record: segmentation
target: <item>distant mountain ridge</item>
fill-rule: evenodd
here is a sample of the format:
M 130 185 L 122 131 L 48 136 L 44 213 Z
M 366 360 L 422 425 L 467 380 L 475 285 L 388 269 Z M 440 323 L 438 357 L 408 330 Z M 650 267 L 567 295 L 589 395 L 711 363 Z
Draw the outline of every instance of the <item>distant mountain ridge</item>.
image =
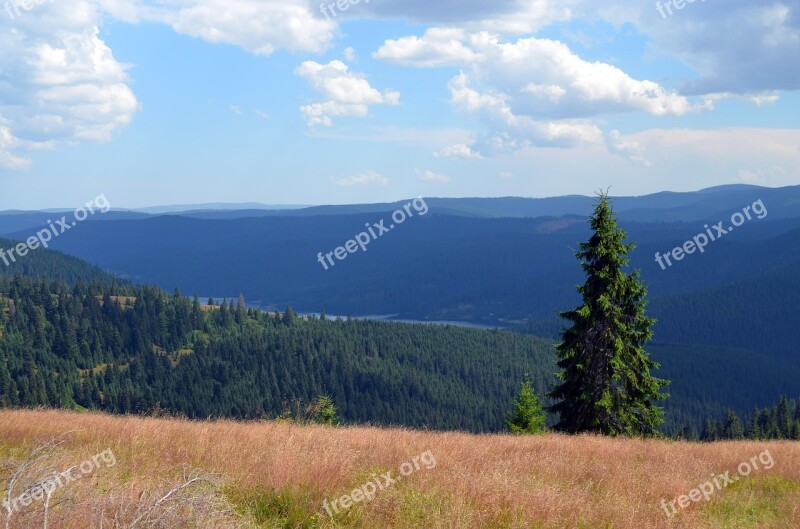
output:
M 755 194 L 770 202 L 772 218 L 793 216 L 787 209 L 800 208 L 800 186 L 770 188 L 741 184 L 735 184 L 708 188 L 692 192 L 663 192 L 640 196 L 614 198 L 616 212 L 622 219 L 646 222 L 687 222 L 704 218 L 711 212 L 724 213 L 737 208 Z M 163 206 L 129 209 L 115 209 L 101 216 L 91 217 L 92 221 L 141 219 L 150 216 L 176 215 L 192 218 L 215 219 L 228 219 L 283 216 L 294 217 L 335 216 L 390 212 L 405 204 L 407 199 L 395 202 L 343 205 L 300 206 L 296 205 L 268 205 L 257 203 L 230 204 L 220 203 Z M 522 218 L 559 217 L 569 215 L 587 216 L 595 200 L 593 196 L 569 195 L 559 197 L 537 198 L 509 197 L 487 198 L 425 198 L 426 202 L 440 214 L 481 218 Z M 21 230 L 41 226 L 55 214 L 71 214 L 71 210 L 54 210 L 40 211 L 0 211 L 0 235 L 15 234 Z

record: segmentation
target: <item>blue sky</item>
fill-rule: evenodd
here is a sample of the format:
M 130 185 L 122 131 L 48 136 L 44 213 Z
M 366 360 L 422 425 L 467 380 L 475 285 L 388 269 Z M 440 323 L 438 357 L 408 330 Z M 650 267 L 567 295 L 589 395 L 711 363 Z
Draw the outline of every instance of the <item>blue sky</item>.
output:
M 659 11 L 655 2 L 502 0 L 493 3 L 468 1 L 377 0 L 352 4 L 335 18 L 325 19 L 318 4 L 299 0 L 108 0 L 32 1 L 5 4 L 0 20 L 3 55 L 0 66 L 0 210 L 76 206 L 104 192 L 115 207 L 214 202 L 260 202 L 270 204 L 311 204 L 389 201 L 418 196 L 542 196 L 588 193 L 611 186 L 613 194 L 641 194 L 667 190 L 683 191 L 735 182 L 775 186 L 800 184 L 800 1 L 699 1 Z

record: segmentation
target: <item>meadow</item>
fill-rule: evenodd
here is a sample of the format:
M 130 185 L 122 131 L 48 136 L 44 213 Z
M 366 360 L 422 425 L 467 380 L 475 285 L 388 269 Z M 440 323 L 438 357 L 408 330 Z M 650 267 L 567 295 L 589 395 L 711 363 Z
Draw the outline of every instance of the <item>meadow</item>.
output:
M 331 427 L 273 422 L 199 421 L 44 410 L 7 410 L 0 412 L 0 458 L 4 471 L 1 487 L 6 492 L 10 475 L 16 478 L 10 499 L 51 473 L 79 467 L 102 453 L 113 453 L 115 465 L 98 465 L 92 472 L 53 491 L 47 510 L 46 527 L 57 529 L 156 527 L 239 528 L 518 528 L 649 529 L 674 528 L 733 529 L 797 529 L 800 512 L 800 443 L 783 441 L 698 443 L 549 434 L 540 436 L 485 435 L 361 427 Z M 27 507 L 1 511 L 0 522 L 10 529 L 45 527 L 45 502 L 33 499 Z M 686 495 L 706 481 L 727 472 L 737 480 L 668 517 L 664 503 Z M 368 502 L 358 491 L 370 482 L 381 484 Z M 758 464 L 746 478 L 738 474 L 741 463 Z M 773 464 L 768 469 L 755 457 L 768 452 Z M 323 507 L 336 499 L 339 512 Z M 29 467 L 18 470 L 27 457 Z M 38 446 L 44 449 L 29 457 Z

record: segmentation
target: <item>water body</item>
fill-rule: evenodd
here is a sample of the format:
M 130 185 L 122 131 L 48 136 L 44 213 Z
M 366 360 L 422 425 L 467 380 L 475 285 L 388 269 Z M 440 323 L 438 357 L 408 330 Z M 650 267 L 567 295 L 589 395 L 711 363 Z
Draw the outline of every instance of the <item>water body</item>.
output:
M 482 324 L 470 322 L 442 320 L 422 320 L 399 318 L 397 314 L 392 314 L 388 315 L 376 315 L 352 316 L 353 319 L 358 319 L 380 321 L 386 321 L 413 324 L 440 325 L 450 325 L 460 327 L 487 329 L 491 330 L 497 328 L 502 329 L 507 326 L 498 324 L 496 325 Z M 301 316 L 311 316 L 320 317 L 320 313 L 302 313 Z M 331 319 L 336 319 L 337 315 L 326 314 L 326 318 Z M 347 319 L 347 316 L 338 316 L 343 319 Z
M 378 321 L 387 321 L 412 324 L 441 325 L 450 325 L 458 327 L 485 329 L 503 329 L 509 326 L 500 323 L 494 325 L 460 321 L 438 320 L 422 320 L 399 318 L 397 314 L 387 314 L 385 315 L 374 315 L 352 316 L 353 319 L 371 320 Z M 274 313 L 276 308 L 272 306 L 268 307 L 254 304 L 246 303 L 247 308 L 256 308 L 266 312 Z M 229 303 L 232 298 L 235 305 L 238 299 L 238 295 L 233 298 L 229 296 L 210 296 L 218 305 L 223 299 L 227 299 Z M 313 316 L 319 318 L 321 314 L 317 312 L 299 312 L 298 316 Z M 326 314 L 326 318 L 331 319 L 335 319 L 338 317 L 342 319 L 347 319 L 347 315 L 338 315 Z M 209 296 L 199 296 L 200 302 L 204 305 L 209 300 Z M 185 296 L 189 299 L 193 299 L 193 296 Z M 277 309 L 282 313 L 284 309 Z

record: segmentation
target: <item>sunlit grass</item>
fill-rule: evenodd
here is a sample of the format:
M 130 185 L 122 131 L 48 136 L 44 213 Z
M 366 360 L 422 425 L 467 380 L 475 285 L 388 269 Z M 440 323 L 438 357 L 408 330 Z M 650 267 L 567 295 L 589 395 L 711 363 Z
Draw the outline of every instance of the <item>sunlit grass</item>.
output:
M 118 495 L 115 508 L 155 488 L 178 484 L 185 468 L 198 469 L 223 481 L 214 494 L 237 515 L 216 521 L 191 519 L 193 510 L 187 510 L 186 527 L 329 528 L 454 528 L 613 529 L 722 528 L 797 529 L 800 500 L 800 442 L 725 442 L 712 444 L 594 437 L 479 435 L 372 428 L 336 428 L 260 422 L 209 421 L 205 422 L 52 411 L 1 411 L 0 416 L 0 456 L 8 457 L 12 450 L 29 449 L 53 437 L 75 432 L 59 454 L 59 465 L 72 465 L 111 447 L 119 463 L 112 468 L 99 470 L 91 480 L 70 485 L 71 500 L 57 507 L 50 528 L 95 527 L 93 515 L 110 492 Z M 659 502 L 687 494 L 711 475 L 735 471 L 738 465 L 769 448 L 775 466 L 758 471 L 668 519 Z M 428 450 L 436 456 L 435 468 L 421 468 L 403 480 L 376 493 L 372 501 L 361 501 L 329 517 L 322 502 L 336 500 L 380 474 L 390 471 L 396 476 L 401 464 Z M 29 527 L 20 521 L 14 528 Z

